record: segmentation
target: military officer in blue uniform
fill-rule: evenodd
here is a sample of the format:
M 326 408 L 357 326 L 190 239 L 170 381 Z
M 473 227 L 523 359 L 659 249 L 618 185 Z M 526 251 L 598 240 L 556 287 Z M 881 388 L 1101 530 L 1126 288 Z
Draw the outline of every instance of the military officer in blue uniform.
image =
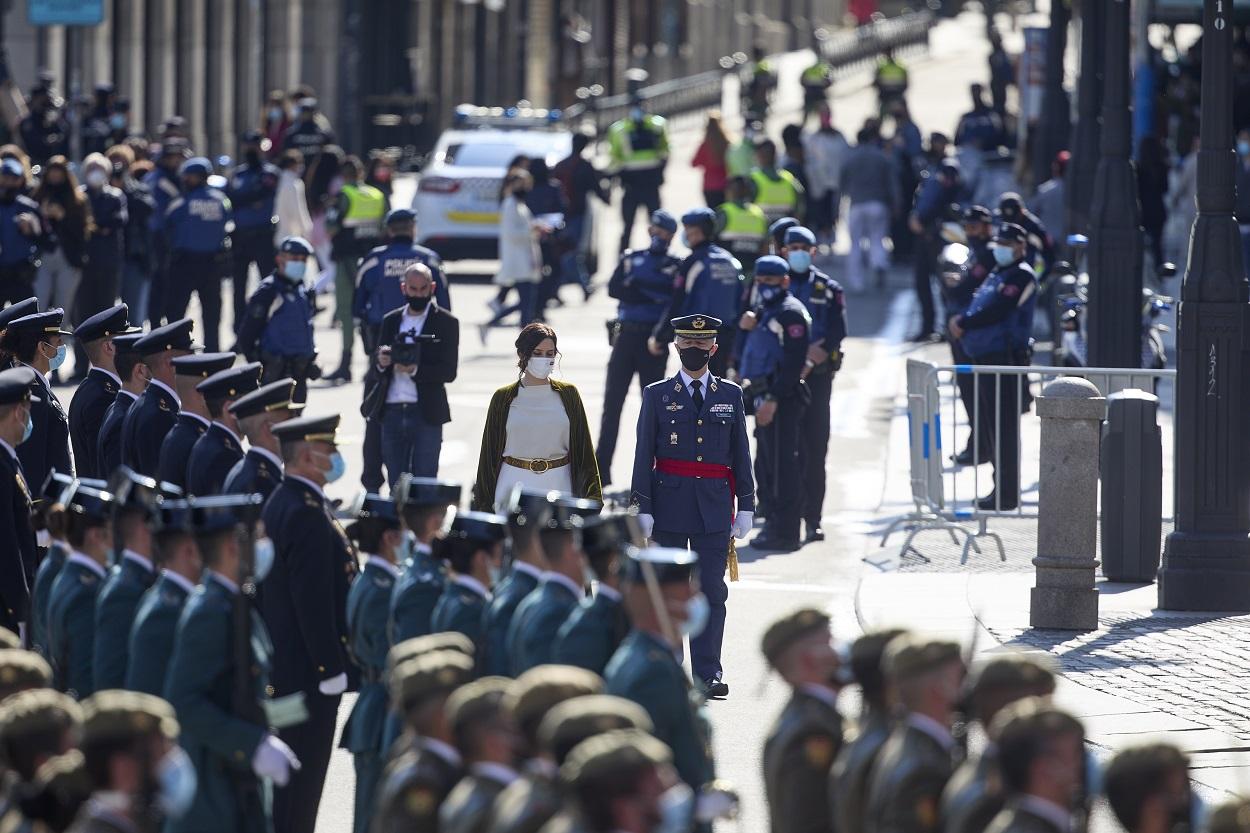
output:
M 177 420 L 161 444 L 157 478 L 159 482 L 170 483 L 185 491 L 188 460 L 197 441 L 208 431 L 211 421 L 207 403 L 197 386 L 212 376 L 233 366 L 237 355 L 229 352 L 215 353 L 195 353 L 174 358 L 175 388 L 180 404 Z
M 238 420 L 228 407 L 241 397 L 257 390 L 260 386 L 261 364 L 250 363 L 221 371 L 199 383 L 196 389 L 204 396 L 212 421 L 209 428 L 195 443 L 187 462 L 186 490 L 189 495 L 208 495 L 220 492 L 230 471 L 244 456 Z
M 750 543 L 754 548 L 790 551 L 800 548 L 800 521 L 803 508 L 803 486 L 800 429 L 810 395 L 803 380 L 811 338 L 811 318 L 803 303 L 790 292 L 789 264 L 780 257 L 770 255 L 756 261 L 756 305 L 741 317 L 739 324 L 745 335 L 739 370 L 747 403 L 755 415 L 757 444 L 756 477 L 762 497 L 767 498 L 767 528 Z
M 351 583 L 358 572 L 357 555 L 324 493 L 324 485 L 341 478 L 347 466 L 335 444 L 339 415 L 301 417 L 274 425 L 285 466 L 284 478 L 265 505 L 262 518 L 275 550 L 274 564 L 260 594 L 260 608 L 275 644 L 285 646 L 273 659 L 272 682 L 275 698 L 302 693 L 309 716 L 306 722 L 280 730 L 282 738 L 295 752 L 303 765 L 286 787 L 277 791 L 274 802 L 275 829 L 305 833 L 313 831 L 331 751 L 339 702 L 357 673 L 347 650 L 346 602 Z
M 148 219 L 148 228 L 152 244 L 150 255 L 152 277 L 148 302 L 148 323 L 154 330 L 165 319 L 170 267 L 170 249 L 165 223 L 166 213 L 172 203 L 182 195 L 179 170 L 191 155 L 187 140 L 181 137 L 169 137 L 164 140 L 153 170 L 143 179 L 152 196 L 153 209 Z
M 650 244 L 646 250 L 629 250 L 623 254 L 608 284 L 609 296 L 618 300 L 617 319 L 608 322 L 611 345 L 601 424 L 596 451 L 598 467 L 604 486 L 611 483 L 611 464 L 619 431 L 620 416 L 630 385 L 636 373 L 640 390 L 663 377 L 668 353 L 662 344 L 648 342 L 667 310 L 682 263 L 681 259 L 669 253 L 669 247 L 677 229 L 676 220 L 666 211 L 660 210 L 651 215 Z
M 991 249 L 997 265 L 977 290 L 966 312 L 951 319 L 949 326 L 950 334 L 959 340 L 973 363 L 983 365 L 1016 365 L 1021 354 L 1027 350 L 1036 299 L 1037 277 L 1026 259 L 1029 244 L 1027 232 L 1017 224 L 1005 223 L 995 233 Z M 979 422 L 977 429 L 986 440 L 987 447 L 995 450 L 989 461 L 995 464 L 994 491 L 977 502 L 980 509 L 988 511 L 1015 510 L 1019 501 L 1019 455 L 1018 442 L 1020 411 L 1014 404 L 1021 400 L 1020 376 L 1004 375 L 997 384 L 980 384 Z
M 12 353 L 3 347 L 3 335 L 9 323 L 19 318 L 38 312 L 39 302 L 37 297 L 30 297 L 23 300 L 15 302 L 6 307 L 0 308 L 0 370 L 12 368 L 15 364 Z
M 121 381 L 121 387 L 106 411 L 97 436 L 95 458 L 98 471 L 103 474 L 111 474 L 122 462 L 122 431 L 125 418 L 130 408 L 146 389 L 148 383 L 146 367 L 134 346 L 144 333 L 135 333 L 112 337 L 112 342 L 116 352 L 114 358 L 117 374 Z
M 115 536 L 122 541 L 122 548 L 99 592 L 95 607 L 95 637 L 92 662 L 94 690 L 119 689 L 124 683 L 129 657 L 129 637 L 141 596 L 156 580 L 153 540 L 150 524 L 156 519 L 160 495 L 156 481 L 122 467 L 116 471 L 110 483 L 110 490 L 113 494 L 113 524 Z
M 320 372 L 315 364 L 316 350 L 313 338 L 313 317 L 315 313 L 315 293 L 307 277 L 309 262 L 316 264 L 312 245 L 302 237 L 286 237 L 279 243 L 274 272 L 262 280 L 257 290 L 248 301 L 245 316 L 235 349 L 252 361 L 259 361 L 264 365 L 263 381 L 267 383 L 290 377 L 296 381 L 295 402 L 305 402 L 307 379 L 318 379 Z
M 682 216 L 683 235 L 692 252 L 682 263 L 668 307 L 657 323 L 649 345 L 653 351 L 673 340 L 673 331 L 670 322 L 675 317 L 696 314 L 723 322 L 717 336 L 720 347 L 713 359 L 711 371 L 714 376 L 723 376 L 728 368 L 737 332 L 734 323 L 743 310 L 746 283 L 740 263 L 726 250 L 714 243 L 716 219 L 715 212 L 708 208 L 696 208 Z
M 790 291 L 806 308 L 811 318 L 807 354 L 801 374 L 810 394 L 810 403 L 804 411 L 801 430 L 804 453 L 802 457 L 803 503 L 801 517 L 805 524 L 805 541 L 825 540 L 821 524 L 826 483 L 826 461 L 830 434 L 831 400 L 834 377 L 843 360 L 842 343 L 847 333 L 845 294 L 839 283 L 812 265 L 817 244 L 815 234 L 803 226 L 794 226 L 787 231 L 784 239 L 786 260 L 789 264 Z
M 670 321 L 682 367 L 675 376 L 647 387 L 639 417 L 631 502 L 637 508 L 644 535 L 664 547 L 691 548 L 698 556 L 699 578 L 712 611 L 706 628 L 690 643 L 693 673 L 707 688 L 710 696 L 727 696 L 729 686 L 722 680 L 721 651 L 728 589 L 724 579 L 731 537 L 742 538 L 752 529 L 755 495 L 742 389 L 710 372 L 709 364 L 719 350 L 717 340 L 722 321 L 709 315 L 693 314 Z
M 274 241 L 276 221 L 275 201 L 281 170 L 263 158 L 261 150 L 263 135 L 259 130 L 249 129 L 240 136 L 241 163 L 233 169 L 226 189 L 233 211 L 235 225 L 231 238 L 234 326 L 236 337 L 245 317 L 249 269 L 254 262 L 261 277 L 272 273 L 274 266 Z
M 79 699 L 89 696 L 95 691 L 93 664 L 95 625 L 95 602 L 107 576 L 108 554 L 113 547 L 112 520 L 112 493 L 76 481 L 65 498 L 67 514 L 67 539 L 72 551 L 53 584 L 49 598 L 48 621 L 49 661 L 53 668 L 55 687 Z
M 399 574 L 398 557 L 404 538 L 395 505 L 391 499 L 362 492 L 351 509 L 355 521 L 349 529 L 364 559 L 361 571 L 352 584 L 347 601 L 347 620 L 350 652 L 361 671 L 361 683 L 356 702 L 343 730 L 339 745 L 353 755 L 356 783 L 353 832 L 368 833 L 378 784 L 384 763 L 383 732 L 388 712 L 385 672 L 387 656 L 391 646 L 387 633 L 387 610 L 392 591 Z
M 164 229 L 170 249 L 166 309 L 167 318 L 172 321 L 185 315 L 193 291 L 198 297 L 202 311 L 201 320 L 206 350 L 218 352 L 222 283 L 230 268 L 230 235 L 234 226 L 231 201 L 223 192 L 209 186 L 206 181 L 212 172 L 211 162 L 202 156 L 186 160 L 179 170 L 184 193 L 170 203 L 164 214 Z
M 47 228 L 38 203 L 23 193 L 26 186 L 26 173 L 22 163 L 15 159 L 0 160 L 0 304 L 7 302 L 15 303 L 33 294 L 35 276 L 40 263 L 41 244 Z
M 35 382 L 35 371 L 23 367 L 0 371 L 0 514 L 0 533 L 9 544 L 0 558 L 0 626 L 17 633 L 21 622 L 29 622 L 30 584 L 28 578 L 35 570 L 36 552 L 35 534 L 31 525 L 32 493 L 16 451 L 30 432 L 31 389 Z
M 449 508 L 460 504 L 462 485 L 404 474 L 397 485 L 394 498 L 407 535 L 408 544 L 401 567 L 402 574 L 395 586 L 390 600 L 389 627 L 392 644 L 431 633 L 433 611 L 446 585 L 446 577 L 442 562 L 434 555 L 432 547 L 443 526 Z
M 111 337 L 139 331 L 129 326 L 127 305 L 123 303 L 89 317 L 74 329 L 74 339 L 90 361 L 90 369 L 74 393 L 68 412 L 68 422 L 76 472 L 81 477 L 95 478 L 108 477 L 111 473 L 101 472 L 97 457 L 97 440 L 108 409 L 122 388 L 122 382 L 117 372 L 114 358 L 116 350 Z
M 432 617 L 432 632 L 456 631 L 469 637 L 477 647 L 483 643 L 485 614 L 492 590 L 499 582 L 502 571 L 504 542 L 507 536 L 507 522 L 504 517 L 489 513 L 468 511 L 457 513 L 447 534 L 437 542 L 435 554 L 445 562 L 450 573 L 448 582 L 434 609 Z
M 74 473 L 71 456 L 68 417 L 47 380 L 47 374 L 61 365 L 66 354 L 63 337 L 72 334 L 63 328 L 64 311 L 59 308 L 14 319 L 7 325 L 0 343 L 13 354 L 17 364 L 27 366 L 36 372 L 31 401 L 32 434 L 16 451 L 29 483 L 42 484 L 51 470 Z M 33 579 L 33 566 L 27 579 Z
M 272 430 L 273 426 L 290 418 L 300 409 L 292 400 L 295 386 L 294 379 L 286 378 L 271 383 L 241 397 L 228 406 L 249 444 L 248 452 L 230 470 L 225 480 L 224 489 L 227 493 L 260 493 L 266 500 L 283 479 L 283 469 L 279 443 Z
M 52 585 L 68 557 L 69 549 L 64 532 L 62 497 L 74 482 L 73 477 L 53 471 L 44 483 L 35 506 L 34 522 L 37 529 L 41 522 L 49 534 L 49 545 L 37 568 L 35 579 L 30 588 L 30 613 L 27 621 L 28 641 L 31 649 L 43 656 L 48 657 L 47 620 L 49 600 Z M 34 556 L 34 537 L 24 538 L 20 533 L 16 538 L 23 558 Z M 9 608 L 4 599 L 14 594 L 6 589 L 15 585 L 5 584 L 0 590 L 0 624 L 8 614 Z M 7 567 L 0 575 L 0 582 L 12 582 L 18 574 L 15 568 Z M 59 517 L 55 530 L 47 526 L 54 508 Z M 0 488 L 17 479 L 0 472 Z M 88 485 L 104 486 L 103 481 L 90 481 Z M 8 507 L 12 501 L 3 500 L 0 507 Z M 3 465 L 4 455 L 0 455 L 0 465 Z M 9 429 L 15 434 L 16 425 Z M 31 552 L 24 551 L 28 545 Z
M 163 694 L 169 663 L 173 653 L 176 627 L 185 605 L 201 576 L 202 560 L 195 540 L 190 504 L 177 492 L 164 488 L 159 504 L 153 532 L 160 569 L 159 578 L 141 597 L 129 635 L 128 659 L 124 681 L 120 687 L 159 696 Z
M 552 659 L 559 664 L 579 666 L 602 675 L 609 660 L 628 633 L 629 621 L 622 602 L 621 585 L 622 561 L 631 547 L 645 547 L 646 541 L 635 514 L 628 512 L 601 515 L 586 519 L 582 532 L 582 546 L 597 583 L 594 596 L 583 599 L 561 626 L 556 636 Z
M 151 477 L 158 476 L 161 446 L 166 436 L 175 425 L 180 408 L 180 400 L 174 388 L 175 378 L 173 360 L 179 356 L 189 355 L 193 350 L 191 338 L 192 320 L 185 318 L 153 330 L 136 341 L 134 347 L 148 371 L 149 384 L 128 410 L 122 425 L 121 462 L 138 473 Z
M 552 492 L 548 500 L 553 504 L 551 515 L 538 533 L 548 565 L 537 587 L 518 605 L 509 628 L 507 642 L 513 673 L 518 676 L 532 668 L 552 662 L 554 643 L 560 627 L 585 595 L 584 583 L 587 565 L 581 546 L 580 533 L 586 518 L 598 514 L 601 507 L 598 502 Z
M 511 543 L 511 562 L 502 580 L 497 583 L 486 611 L 483 625 L 484 639 L 478 647 L 478 668 L 485 675 L 512 676 L 511 661 L 507 648 L 507 636 L 517 605 L 537 587 L 547 563 L 538 532 L 546 523 L 552 509 L 546 493 L 527 489 L 518 485 L 510 496 L 506 515 Z
M 254 609 L 247 585 L 255 567 L 241 542 L 240 528 L 255 524 L 259 495 L 224 495 L 190 499 L 197 539 L 206 571 L 201 585 L 186 604 L 178 624 L 164 695 L 177 713 L 182 729 L 180 741 L 195 767 L 197 778 L 195 797 L 188 812 L 166 825 L 167 833 L 204 833 L 223 829 L 259 833 L 275 830 L 263 780 L 278 786 L 288 783 L 300 763 L 292 749 L 270 731 L 266 710 L 268 674 L 275 652 L 264 623 Z M 241 619 L 248 623 L 247 641 L 234 639 Z M 245 701 L 235 694 L 241 690 L 249 694 Z M 249 645 L 245 657 L 236 646 Z

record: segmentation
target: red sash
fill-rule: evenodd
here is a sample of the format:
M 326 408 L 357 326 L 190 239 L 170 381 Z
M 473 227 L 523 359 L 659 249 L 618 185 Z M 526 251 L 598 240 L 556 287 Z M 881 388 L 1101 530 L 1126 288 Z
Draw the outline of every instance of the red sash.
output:
M 736 480 L 732 468 L 727 465 L 675 459 L 669 458 L 655 458 L 655 470 L 664 473 L 678 476 L 728 480 L 731 497 L 731 522 L 733 517 L 736 500 Z

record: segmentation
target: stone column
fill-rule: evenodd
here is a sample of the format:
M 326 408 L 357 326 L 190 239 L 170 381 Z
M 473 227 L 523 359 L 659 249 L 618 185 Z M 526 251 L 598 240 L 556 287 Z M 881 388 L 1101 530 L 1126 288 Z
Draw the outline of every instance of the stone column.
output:
M 269 4 L 267 8 L 267 30 L 265 44 L 266 68 L 269 87 L 288 91 L 301 82 L 300 73 L 300 44 L 303 10 L 302 0 L 289 0 L 289 2 Z
M 148 4 L 145 27 L 146 41 L 146 93 L 145 124 L 150 131 L 154 131 L 161 121 L 175 114 L 177 95 L 175 84 L 177 78 L 176 43 L 177 34 L 174 0 L 151 0 Z
M 130 118 L 133 125 L 142 126 L 148 123 L 144 91 L 146 46 L 144 34 L 145 22 L 145 0 L 120 0 L 116 6 L 116 16 L 113 24 L 117 32 L 119 54 L 114 57 L 117 75 L 114 81 L 117 92 L 130 98 L 131 104 Z
M 1094 587 L 1096 553 L 1100 434 L 1106 408 L 1105 399 L 1090 381 L 1077 377 L 1061 377 L 1047 384 L 1037 402 L 1037 412 L 1041 422 L 1039 513 L 1035 587 L 1031 590 L 1030 625 L 1036 628 L 1091 630 L 1098 626 L 1098 595 Z
M 235 65 L 234 70 L 234 117 L 236 133 L 251 127 L 258 127 L 258 113 L 268 91 L 263 88 L 262 70 L 263 64 L 263 45 L 262 18 L 259 0 L 246 0 L 237 6 L 233 47 Z
M 214 155 L 225 153 L 234 156 L 237 152 L 237 132 L 235 120 L 235 73 L 238 65 L 234 59 L 236 33 L 242 31 L 236 24 L 234 2 L 216 4 L 208 22 L 206 58 L 206 70 L 211 94 L 205 104 L 205 129 L 209 151 Z

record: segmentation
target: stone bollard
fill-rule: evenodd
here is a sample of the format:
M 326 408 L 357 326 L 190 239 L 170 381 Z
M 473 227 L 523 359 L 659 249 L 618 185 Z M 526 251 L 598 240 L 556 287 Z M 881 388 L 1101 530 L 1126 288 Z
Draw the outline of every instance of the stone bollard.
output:
M 1094 588 L 1099 474 L 1099 441 L 1107 403 L 1095 385 L 1081 377 L 1061 377 L 1046 385 L 1037 401 L 1037 413 L 1041 420 L 1039 513 L 1035 587 L 1031 590 L 1030 625 L 1036 628 L 1091 630 L 1098 627 L 1098 594 Z

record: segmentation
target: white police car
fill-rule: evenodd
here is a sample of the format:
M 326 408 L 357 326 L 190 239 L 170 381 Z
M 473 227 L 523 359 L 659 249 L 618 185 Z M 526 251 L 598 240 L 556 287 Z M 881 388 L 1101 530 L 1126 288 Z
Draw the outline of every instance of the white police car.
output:
M 498 258 L 498 231 L 501 184 L 509 163 L 518 155 L 544 158 L 551 167 L 571 153 L 572 133 L 559 122 L 561 112 L 510 108 L 488 108 L 463 105 L 457 109 L 454 126 L 442 134 L 421 171 L 412 205 L 418 216 L 418 243 L 436 251 L 445 260 Z

